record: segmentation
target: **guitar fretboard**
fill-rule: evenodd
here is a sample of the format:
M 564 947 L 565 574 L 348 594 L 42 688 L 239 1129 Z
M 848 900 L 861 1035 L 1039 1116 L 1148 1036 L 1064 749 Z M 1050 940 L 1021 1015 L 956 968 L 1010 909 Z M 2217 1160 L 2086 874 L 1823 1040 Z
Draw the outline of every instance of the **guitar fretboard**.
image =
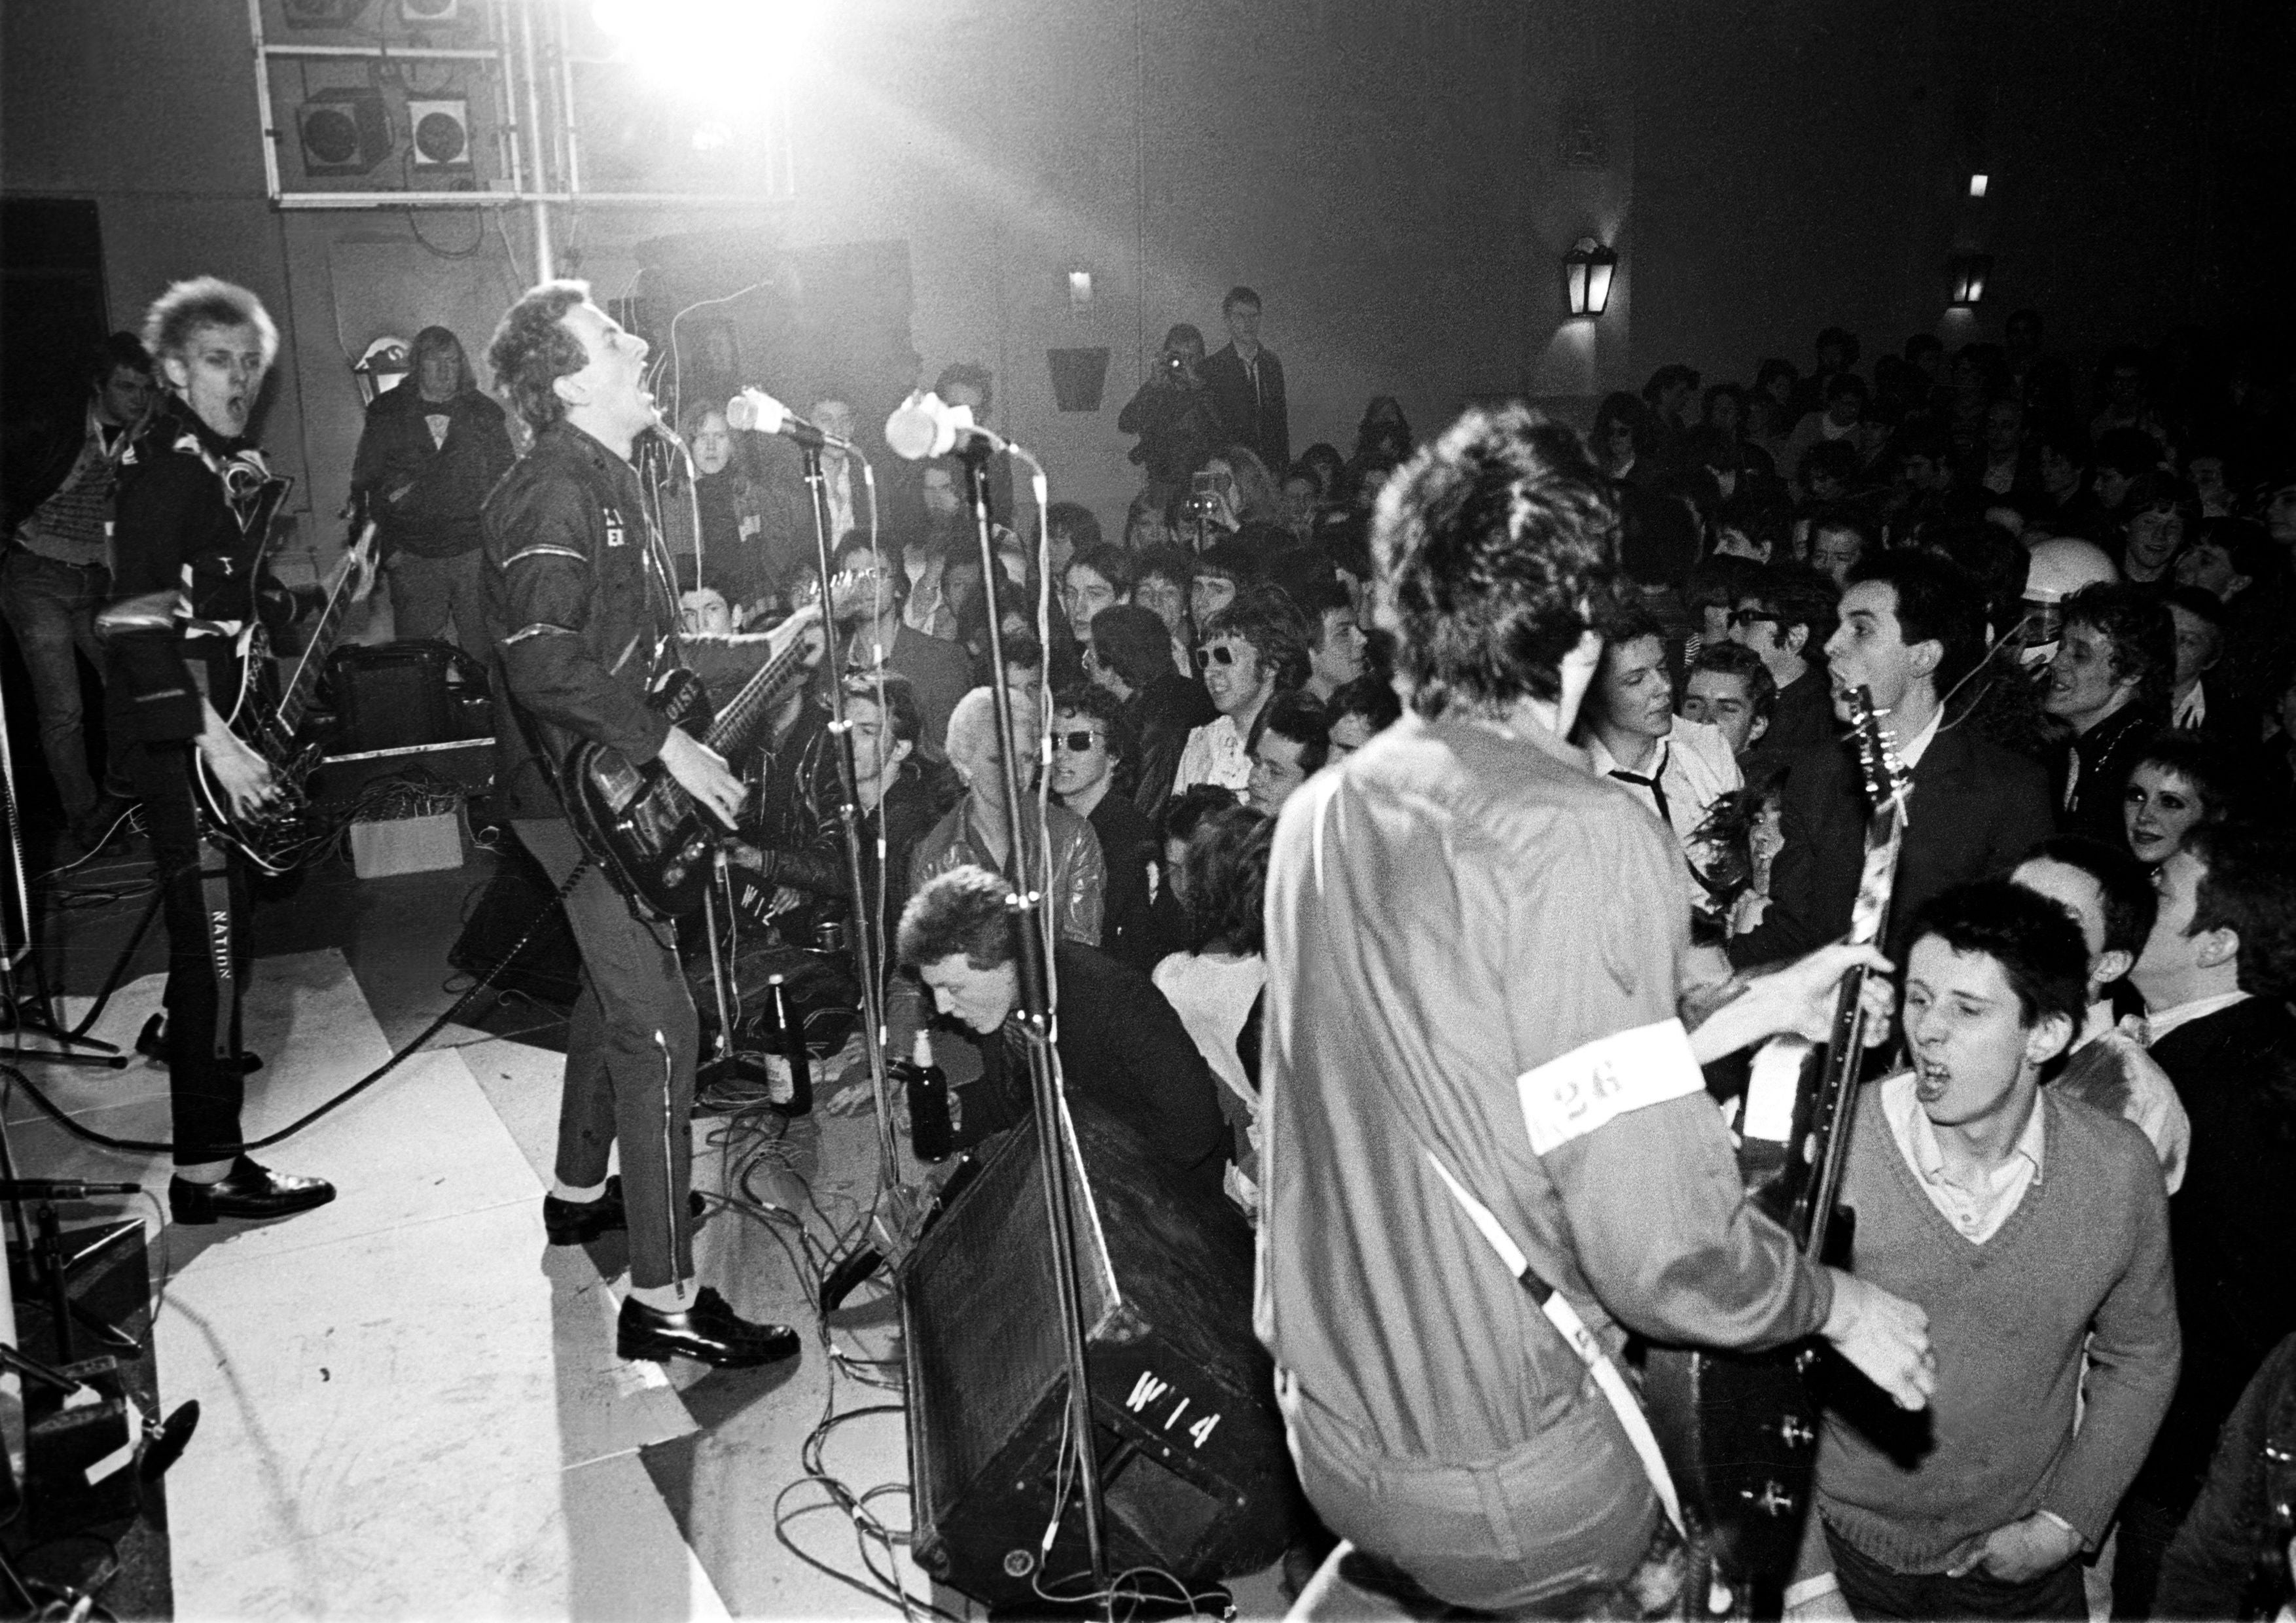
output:
M 764 718 L 767 708 L 799 658 L 806 642 L 801 633 L 783 651 L 767 662 L 744 685 L 708 729 L 703 742 L 718 753 L 729 758 L 748 743 L 750 735 Z
M 348 556 L 298 666 L 294 678 L 277 709 L 277 724 L 283 734 L 291 739 L 299 727 L 318 683 L 326 659 L 340 634 L 351 599 L 350 586 L 357 570 L 357 548 Z

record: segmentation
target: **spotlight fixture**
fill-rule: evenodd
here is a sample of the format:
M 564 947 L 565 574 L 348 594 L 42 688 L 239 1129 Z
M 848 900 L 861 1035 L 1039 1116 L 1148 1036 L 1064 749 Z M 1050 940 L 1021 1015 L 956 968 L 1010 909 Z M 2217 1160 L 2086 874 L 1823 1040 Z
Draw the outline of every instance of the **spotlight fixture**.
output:
M 1972 307 L 1980 302 L 1993 266 L 1992 255 L 1980 253 L 1966 253 L 1955 255 L 1950 263 L 1951 296 L 1948 303 L 1956 307 Z
M 401 20 L 410 27 L 428 27 L 453 24 L 459 20 L 459 0 L 398 0 Z
M 1968 193 L 1969 198 L 1980 200 L 1986 197 L 1990 176 L 1984 173 L 1973 173 L 1969 177 Z
M 297 109 L 296 116 L 304 169 L 310 176 L 359 176 L 373 169 L 391 151 L 390 125 L 381 92 L 369 87 L 342 87 L 318 91 Z
M 1604 312 L 1620 256 L 1611 249 L 1589 237 L 1580 239 L 1562 259 L 1565 297 L 1568 311 L 1572 317 L 1596 317 Z
M 409 98 L 406 106 L 411 135 L 412 166 L 415 170 L 440 169 L 468 170 L 473 164 L 467 98 L 459 97 Z

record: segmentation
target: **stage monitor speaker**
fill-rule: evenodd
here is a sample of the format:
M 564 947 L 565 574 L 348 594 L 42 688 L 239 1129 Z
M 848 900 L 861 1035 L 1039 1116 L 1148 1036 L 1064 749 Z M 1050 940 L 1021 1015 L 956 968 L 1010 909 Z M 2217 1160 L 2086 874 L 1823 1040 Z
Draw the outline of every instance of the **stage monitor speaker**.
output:
M 1086 1099 L 1071 1099 L 1070 1157 L 1080 1211 L 1078 1248 L 1110 1572 L 1156 1568 L 1193 1588 L 1267 1566 L 1290 1543 L 1301 1504 L 1274 1394 L 1272 1363 L 1251 1332 L 1252 1239 L 1241 1214 L 1184 1192 L 1137 1134 Z M 1026 1608 L 1089 1587 L 1083 1516 L 1063 1463 L 1068 1386 L 1038 1165 L 1039 1136 L 1032 1122 L 1013 1133 L 906 1261 L 899 1282 L 907 1383 L 914 1552 L 934 1577 L 988 1605 Z
M 496 850 L 496 871 L 469 906 L 463 927 L 447 955 L 449 965 L 473 977 L 493 973 L 497 990 L 519 992 L 545 1004 L 570 1009 L 578 994 L 582 958 L 555 889 L 538 863 L 513 840 L 506 838 Z M 503 959 L 523 938 L 524 944 L 506 965 Z

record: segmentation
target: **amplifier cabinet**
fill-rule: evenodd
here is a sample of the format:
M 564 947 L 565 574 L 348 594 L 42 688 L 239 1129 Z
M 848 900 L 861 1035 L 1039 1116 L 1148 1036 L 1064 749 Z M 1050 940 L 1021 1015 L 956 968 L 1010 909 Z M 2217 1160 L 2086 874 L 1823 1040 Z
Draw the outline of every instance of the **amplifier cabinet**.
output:
M 1111 1577 L 1132 1568 L 1159 1568 L 1193 1586 L 1265 1568 L 1291 1541 L 1301 1503 L 1274 1394 L 1272 1362 L 1251 1332 L 1252 1236 L 1241 1214 L 1185 1193 L 1132 1129 L 1086 1100 L 1071 1097 L 1067 1146 L 1078 1211 L 1078 1255 Z M 1067 1440 L 1070 1411 L 1038 1160 L 1041 1137 L 1033 1120 L 1013 1132 L 904 1263 L 898 1283 L 906 1371 L 914 1555 L 933 1576 L 990 1606 L 1028 1606 L 1087 1589 L 1088 1554 Z

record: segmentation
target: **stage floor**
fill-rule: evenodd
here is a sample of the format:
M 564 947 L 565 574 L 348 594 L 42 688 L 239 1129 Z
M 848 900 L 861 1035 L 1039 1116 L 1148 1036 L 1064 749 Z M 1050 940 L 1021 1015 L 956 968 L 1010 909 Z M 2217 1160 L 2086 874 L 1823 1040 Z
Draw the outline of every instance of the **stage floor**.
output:
M 380 1084 L 261 1159 L 338 1184 L 332 1206 L 268 1227 L 153 1228 L 154 1271 L 168 1270 L 155 1350 L 162 1406 L 199 1398 L 204 1417 L 190 1450 L 166 1479 L 176 1615 L 185 1619 L 518 1617 L 614 1619 L 886 1617 L 895 1607 L 848 1586 L 872 1583 L 852 1523 L 805 1474 L 800 1451 L 826 1415 L 898 1404 L 865 1378 L 898 1354 L 898 1315 L 883 1281 L 864 1284 L 827 1324 L 843 1365 L 825 1350 L 791 1259 L 773 1229 L 731 1209 L 713 1209 L 696 1245 L 700 1273 L 745 1315 L 798 1325 L 808 1338 L 799 1364 L 749 1373 L 619 1361 L 611 1325 L 627 1275 L 619 1235 L 586 1250 L 547 1246 L 539 1209 L 549 1177 L 564 1033 L 550 1010 L 512 1002 L 450 1027 Z M 450 1007 L 463 984 L 445 956 L 493 859 L 477 851 L 463 869 L 363 881 L 332 860 L 258 906 L 246 1041 L 266 1062 L 250 1086 L 249 1135 L 271 1132 L 357 1080 Z M 873 1121 L 816 1112 L 779 1139 L 697 1120 L 695 1187 L 719 1193 L 753 1164 L 752 1187 L 808 1214 L 817 1242 L 854 1224 L 877 1182 Z M 146 863 L 103 857 L 75 872 L 45 963 L 77 1020 L 143 911 Z M 26 1072 L 82 1124 L 119 1138 L 166 1137 L 165 1075 L 139 1062 L 124 1072 L 29 1064 Z M 165 1159 L 87 1146 L 12 1098 L 8 1130 L 23 1175 L 138 1180 L 165 1199 Z M 908 1478 L 902 1414 L 889 1409 L 836 1424 L 820 1463 L 857 1495 Z M 159 1004 L 161 956 L 147 940 L 94 1031 L 125 1046 Z M 961 1617 L 979 1609 L 873 1549 L 881 1573 Z M 1272 1570 L 1234 1586 L 1245 1616 L 1280 1617 L 1284 1604 Z M 903 1496 L 871 1502 L 891 1527 L 906 1526 Z

